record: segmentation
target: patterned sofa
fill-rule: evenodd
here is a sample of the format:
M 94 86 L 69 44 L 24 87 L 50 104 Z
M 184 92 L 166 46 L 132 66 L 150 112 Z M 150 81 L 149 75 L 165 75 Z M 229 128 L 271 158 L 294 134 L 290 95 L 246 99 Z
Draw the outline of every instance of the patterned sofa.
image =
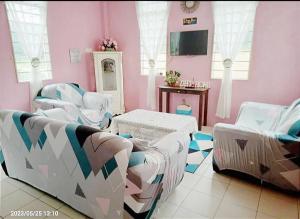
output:
M 8 176 L 25 182 L 56 197 L 77 210 L 92 218 L 150 218 L 156 210 L 160 203 L 165 200 L 180 182 L 183 177 L 188 148 L 190 140 L 189 136 L 176 132 L 169 134 L 150 147 L 144 147 L 143 142 L 137 139 L 128 139 L 76 123 L 62 121 L 63 116 L 59 118 L 48 118 L 42 115 L 28 113 L 16 111 L 0 111 L 0 162 L 5 172 Z M 51 112 L 46 115 L 51 117 Z M 55 117 L 59 114 L 54 113 Z
M 300 191 L 300 98 L 292 103 L 289 107 L 251 102 L 247 102 L 242 104 L 237 121 L 234 125 L 220 123 L 215 125 L 214 130 L 214 141 L 213 166 L 215 171 L 232 170 L 248 174 L 264 182 L 270 183 L 285 190 L 294 191 Z
M 81 124 L 92 126 L 102 129 L 107 127 L 111 124 L 112 112 L 111 108 L 112 104 L 112 99 L 111 95 L 85 91 L 84 89 L 77 84 L 73 83 L 59 83 L 57 84 L 53 84 L 47 85 L 40 90 L 37 95 L 33 102 L 34 107 L 37 109 L 46 110 L 56 108 L 60 108 L 65 110 L 73 119 Z

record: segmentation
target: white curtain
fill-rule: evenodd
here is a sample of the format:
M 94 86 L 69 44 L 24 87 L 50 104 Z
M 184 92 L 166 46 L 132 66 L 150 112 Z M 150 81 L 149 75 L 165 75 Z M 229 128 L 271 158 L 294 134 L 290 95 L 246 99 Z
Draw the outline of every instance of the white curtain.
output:
M 39 71 L 40 61 L 43 55 L 43 45 L 44 41 L 45 31 L 47 27 L 47 2 L 43 1 L 7 1 L 6 4 L 8 15 L 13 22 L 11 23 L 16 26 L 14 29 L 18 39 L 21 47 L 25 54 L 27 59 L 31 62 L 32 70 L 31 68 L 30 93 L 30 99 L 32 103 L 32 100 L 38 91 L 42 86 L 42 73 Z M 32 110 L 34 110 L 33 107 L 32 105 Z
M 230 118 L 231 106 L 232 84 L 232 72 L 231 68 L 235 58 L 241 49 L 249 33 L 250 28 L 252 28 L 258 2 L 242 1 L 214 1 L 213 4 L 213 8 L 215 31 L 215 36 L 216 44 L 218 48 L 223 60 L 224 72 L 219 96 L 216 115 L 222 118 Z
M 150 69 L 148 77 L 147 98 L 147 106 L 153 110 L 157 109 L 156 108 L 156 95 L 155 78 L 158 73 L 156 67 L 156 63 L 158 56 L 161 52 L 164 41 L 166 38 L 168 19 L 170 8 L 170 2 L 162 1 L 136 1 L 136 9 L 139 27 L 140 33 L 140 40 L 143 47 L 144 52 L 148 60 Z

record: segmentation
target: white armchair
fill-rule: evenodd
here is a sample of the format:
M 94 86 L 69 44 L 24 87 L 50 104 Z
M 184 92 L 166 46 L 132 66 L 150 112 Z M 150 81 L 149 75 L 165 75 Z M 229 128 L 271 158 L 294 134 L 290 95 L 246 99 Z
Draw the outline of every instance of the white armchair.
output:
M 47 85 L 40 90 L 37 96 L 34 100 L 34 104 L 36 108 L 42 110 L 46 110 L 56 108 L 61 108 L 73 118 L 73 120 L 82 124 L 97 127 L 101 129 L 109 126 L 111 122 L 112 114 L 111 105 L 112 107 L 112 96 L 107 94 L 102 94 L 94 92 L 88 92 L 81 88 L 78 84 L 70 83 L 61 83 L 55 84 Z
M 218 123 L 214 128 L 214 147 L 213 166 L 215 171 L 229 170 L 233 170 L 245 173 L 267 182 L 271 183 L 284 189 L 300 191 L 300 171 L 299 167 L 300 151 L 300 98 L 288 107 L 284 106 L 250 102 L 243 103 L 240 109 L 240 111 L 235 125 Z

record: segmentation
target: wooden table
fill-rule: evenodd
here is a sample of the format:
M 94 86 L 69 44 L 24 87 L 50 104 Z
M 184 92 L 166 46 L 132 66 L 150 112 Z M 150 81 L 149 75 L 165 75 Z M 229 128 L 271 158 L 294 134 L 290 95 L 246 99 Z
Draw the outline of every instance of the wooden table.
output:
M 162 112 L 163 91 L 164 92 L 166 93 L 166 112 L 169 113 L 170 111 L 170 93 L 189 94 L 195 95 L 199 95 L 199 106 L 198 125 L 198 129 L 201 130 L 202 124 L 202 120 L 205 127 L 207 124 L 207 115 L 208 99 L 208 95 L 209 89 L 207 88 L 189 88 L 175 87 L 163 86 L 159 86 L 159 111 Z

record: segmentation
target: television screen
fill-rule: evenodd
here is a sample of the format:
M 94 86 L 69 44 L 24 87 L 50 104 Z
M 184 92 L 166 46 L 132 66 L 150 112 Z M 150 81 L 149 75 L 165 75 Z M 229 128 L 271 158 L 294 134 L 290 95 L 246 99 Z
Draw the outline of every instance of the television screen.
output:
M 201 30 L 197 31 L 191 31 L 175 32 L 171 32 L 170 35 L 170 54 L 171 56 L 192 55 L 207 55 L 207 48 L 208 34 L 208 30 Z

